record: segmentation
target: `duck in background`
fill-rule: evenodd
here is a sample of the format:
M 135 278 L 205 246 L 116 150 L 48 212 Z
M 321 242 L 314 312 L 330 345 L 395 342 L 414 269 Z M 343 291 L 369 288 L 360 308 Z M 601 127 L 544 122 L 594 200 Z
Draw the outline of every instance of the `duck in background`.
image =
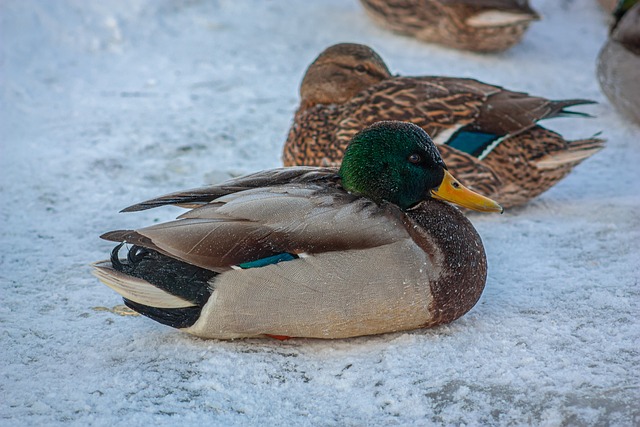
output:
M 102 238 L 119 243 L 112 252 L 111 260 L 94 264 L 96 277 L 123 296 L 127 306 L 151 319 L 201 337 L 226 339 L 267 336 L 280 339 L 291 337 L 342 338 L 429 327 L 453 321 L 474 307 L 485 285 L 487 269 L 485 254 L 480 236 L 462 213 L 444 201 L 485 212 L 503 212 L 496 202 L 468 190 L 452 177 L 426 131 L 410 123 L 381 121 L 355 135 L 345 153 L 340 169 L 303 167 L 274 169 L 236 178 L 219 185 L 172 194 L 128 207 L 127 212 L 168 205 L 192 208 L 176 220 L 136 230 L 123 230 L 106 233 Z M 125 260 L 118 257 L 124 242 L 131 244 Z
M 570 106 L 593 103 L 587 100 L 577 99 L 555 101 L 516 92 L 468 78 L 438 77 L 407 77 L 393 76 L 380 56 L 370 48 L 359 44 L 343 43 L 326 48 L 308 68 L 300 87 L 301 101 L 283 151 L 283 161 L 286 166 L 299 165 L 322 166 L 339 165 L 348 142 L 359 130 L 380 120 L 400 120 L 414 123 L 423 128 L 433 138 L 450 170 L 467 186 L 497 200 L 506 208 L 523 204 L 547 190 L 568 174 L 575 166 L 602 148 L 605 140 L 595 138 L 567 141 L 561 135 L 537 125 L 538 120 L 562 116 L 588 116 L 582 113 L 565 110 Z
M 597 62 L 597 75 L 602 91 L 621 114 L 640 124 L 640 3 L 636 0 L 621 0 L 614 14 L 615 21 L 613 25 L 608 39 L 599 54 Z
M 436 43 L 453 48 L 485 53 L 503 51 L 519 43 L 531 22 L 540 19 L 539 15 L 530 7 L 527 0 L 360 0 L 368 14 L 380 25 L 398 33 L 412 36 L 423 41 Z
M 618 0 L 598 0 L 601 6 L 609 13 L 613 13 L 615 10 L 617 6 L 618 2 Z

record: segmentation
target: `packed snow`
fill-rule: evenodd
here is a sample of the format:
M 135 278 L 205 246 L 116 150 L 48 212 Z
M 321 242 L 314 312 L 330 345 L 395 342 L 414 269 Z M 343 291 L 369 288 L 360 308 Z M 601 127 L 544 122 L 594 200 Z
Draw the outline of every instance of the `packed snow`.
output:
M 0 301 L 0 425 L 431 425 L 640 425 L 640 285 L 640 128 L 619 116 L 600 92 L 595 75 L 597 53 L 607 37 L 608 17 L 595 0 L 535 0 L 531 3 L 545 18 L 533 24 L 521 44 L 501 55 L 481 55 L 449 50 L 390 33 L 372 23 L 356 0 L 284 1 L 111 0 L 106 2 L 9 0 L 0 2 Z M 596 118 L 553 119 L 544 124 L 574 139 L 602 132 L 609 144 L 554 188 L 526 206 L 498 215 L 471 215 L 484 241 L 489 261 L 488 286 L 476 307 L 461 319 L 439 328 L 333 341 L 303 339 L 218 341 L 197 339 L 142 317 L 122 316 L 110 311 L 122 299 L 90 275 L 89 263 L 106 258 L 113 245 L 97 238 L 102 232 L 172 219 L 180 210 L 167 207 L 135 214 L 117 214 L 123 207 L 154 196 L 280 165 L 280 153 L 298 101 L 298 86 L 307 65 L 328 45 L 346 41 L 364 43 L 376 49 L 396 73 L 466 76 L 551 98 L 590 98 L 600 104 L 578 108 Z

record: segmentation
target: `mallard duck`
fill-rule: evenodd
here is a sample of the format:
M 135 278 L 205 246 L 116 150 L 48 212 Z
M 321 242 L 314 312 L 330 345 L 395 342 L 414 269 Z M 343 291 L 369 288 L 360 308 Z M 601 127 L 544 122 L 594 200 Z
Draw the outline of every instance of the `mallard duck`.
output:
M 329 47 L 309 66 L 300 87 L 301 101 L 284 147 L 283 161 L 286 166 L 297 165 L 330 166 L 338 165 L 349 140 L 357 131 L 379 120 L 400 120 L 414 123 L 426 130 L 435 142 L 449 168 L 467 186 L 497 200 L 505 207 L 520 205 L 544 192 L 569 173 L 573 167 L 602 148 L 604 141 L 596 138 L 568 141 L 556 133 L 537 125 L 538 120 L 565 115 L 587 115 L 565 110 L 569 106 L 593 103 L 582 99 L 554 101 L 508 90 L 472 79 L 447 77 L 406 77 L 392 76 L 383 60 L 368 46 L 345 43 Z
M 604 93 L 617 110 L 634 121 L 640 124 L 640 4 L 636 0 L 630 1 L 621 1 L 615 15 L 619 20 L 613 25 L 611 33 L 598 58 L 597 73 L 601 88 Z
M 531 22 L 541 18 L 529 5 L 527 0 L 361 0 L 365 10 L 380 25 L 398 33 L 409 35 L 424 41 L 438 43 L 448 47 L 479 52 L 498 52 L 508 49 L 519 42 Z
M 473 307 L 485 286 L 486 260 L 481 238 L 460 211 L 443 200 L 481 211 L 502 212 L 500 205 L 463 187 L 451 176 L 429 136 L 418 126 L 400 122 L 380 122 L 355 135 L 344 155 L 341 169 L 306 167 L 283 168 L 259 172 L 210 187 L 171 194 L 126 208 L 127 212 L 168 205 L 192 208 L 176 220 L 136 230 L 123 230 L 106 233 L 101 237 L 118 243 L 109 260 L 97 263 L 94 271 L 99 279 L 122 295 L 127 306 L 146 316 L 199 337 L 226 339 L 269 336 L 282 339 L 289 337 L 342 338 L 434 326 L 455 320 Z M 125 260 L 118 257 L 124 242 L 131 243 Z

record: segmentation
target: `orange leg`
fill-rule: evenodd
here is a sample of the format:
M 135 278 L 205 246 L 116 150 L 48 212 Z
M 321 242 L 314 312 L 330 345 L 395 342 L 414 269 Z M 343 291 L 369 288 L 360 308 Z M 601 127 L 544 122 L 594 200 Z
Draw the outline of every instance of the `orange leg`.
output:
M 284 341 L 292 338 L 292 337 L 280 335 L 265 334 L 266 336 L 280 341 Z

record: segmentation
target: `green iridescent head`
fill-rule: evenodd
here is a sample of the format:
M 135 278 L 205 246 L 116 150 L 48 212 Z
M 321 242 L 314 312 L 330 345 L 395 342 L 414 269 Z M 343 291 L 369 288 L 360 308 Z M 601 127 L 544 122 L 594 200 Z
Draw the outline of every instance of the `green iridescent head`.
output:
M 339 174 L 340 174 L 344 188 L 351 192 L 363 195 L 377 202 L 386 201 L 396 204 L 402 209 L 406 209 L 429 197 L 431 190 L 437 188 L 443 180 L 446 167 L 432 140 L 423 129 L 410 123 L 394 121 L 383 121 L 366 128 L 354 136 L 345 152 Z
M 499 204 L 464 187 L 449 173 L 434 143 L 425 131 L 414 124 L 396 121 L 383 121 L 366 128 L 354 136 L 345 152 L 339 172 L 343 187 L 350 192 L 362 195 L 379 203 L 386 201 L 394 204 L 403 209 L 408 209 L 422 201 L 431 198 L 452 202 L 467 208 L 487 212 L 503 212 Z

